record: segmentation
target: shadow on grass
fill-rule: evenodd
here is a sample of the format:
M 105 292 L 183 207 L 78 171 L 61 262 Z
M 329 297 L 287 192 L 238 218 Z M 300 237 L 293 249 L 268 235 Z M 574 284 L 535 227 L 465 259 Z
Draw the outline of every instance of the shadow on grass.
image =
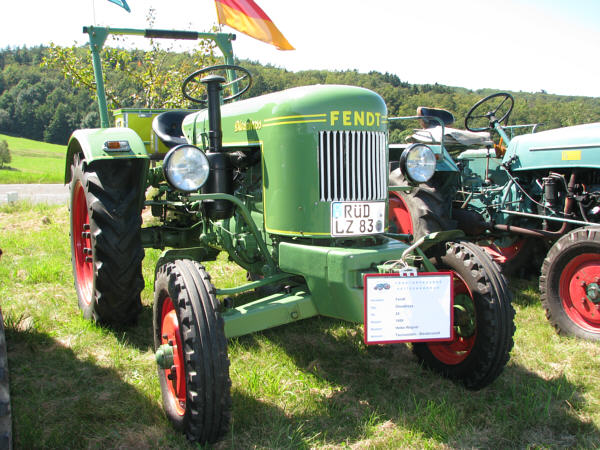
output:
M 293 402 L 286 404 L 284 397 L 274 402 L 248 395 L 243 386 L 232 389 L 233 406 L 231 431 L 218 448 L 272 447 L 305 448 L 317 446 L 373 445 L 394 446 L 507 447 L 592 447 L 600 445 L 600 430 L 590 421 L 581 386 L 574 384 L 561 374 L 549 379 L 545 379 L 521 366 L 509 364 L 500 377 L 490 386 L 478 392 L 470 391 L 422 368 L 407 345 L 365 347 L 361 327 L 326 318 L 314 318 L 235 340 L 240 351 L 252 351 L 267 343 L 283 350 L 291 359 L 300 372 L 322 380 L 335 388 L 326 392 L 313 392 L 315 406 L 304 407 Z M 144 306 L 136 326 L 123 330 L 110 330 L 124 343 L 145 351 L 152 347 L 152 306 Z M 533 282 L 516 279 L 520 304 L 527 305 L 539 302 Z M 245 297 L 235 299 L 237 304 L 249 300 Z M 244 365 L 242 360 L 232 363 Z
M 276 406 L 256 405 L 259 401 L 246 398 L 243 394 L 234 392 L 234 419 L 238 431 L 232 437 L 238 446 L 311 447 L 315 445 L 336 446 L 353 445 L 418 446 L 424 443 L 452 447 L 592 447 L 600 444 L 599 430 L 588 419 L 581 387 L 569 382 L 562 374 L 547 380 L 521 366 L 509 365 L 494 383 L 480 391 L 470 391 L 421 368 L 407 345 L 364 347 L 362 331 L 330 319 L 317 318 L 262 333 L 262 338 L 282 349 L 290 356 L 300 371 L 325 380 L 330 385 L 340 387 L 328 393 L 315 393 L 318 406 L 307 412 L 284 411 Z M 256 346 L 256 337 L 248 336 L 238 340 L 237 345 L 250 350 Z M 269 423 L 272 433 L 265 433 L 265 423 Z
M 134 325 L 125 327 L 119 327 L 101 326 L 104 330 L 115 335 L 116 338 L 122 343 L 126 345 L 131 346 L 139 350 L 144 351 L 153 350 L 154 346 L 153 335 L 153 310 L 152 305 L 143 305 L 140 313 Z
M 69 347 L 70 343 L 56 340 L 50 336 L 33 330 L 22 331 L 8 326 L 7 331 L 15 448 L 173 448 L 188 447 L 185 438 L 171 428 L 162 411 L 161 406 L 131 384 L 123 381 L 119 372 L 111 368 L 100 367 L 91 354 L 87 358 L 85 350 L 76 355 Z
M 534 279 L 526 279 L 514 277 L 508 277 L 508 285 L 513 294 L 513 304 L 524 307 L 538 304 L 541 307 L 540 301 L 539 286 L 538 287 L 539 279 L 538 278 Z
M 4 167 L 0 167 L 0 170 L 12 171 L 21 172 L 21 170 L 19 169 L 8 166 L 2 166 Z

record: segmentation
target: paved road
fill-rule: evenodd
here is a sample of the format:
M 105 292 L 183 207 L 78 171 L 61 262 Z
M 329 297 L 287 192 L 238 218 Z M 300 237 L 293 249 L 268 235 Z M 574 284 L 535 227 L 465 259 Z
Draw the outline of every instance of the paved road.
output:
M 0 204 L 15 200 L 15 192 L 16 194 L 16 200 L 28 200 L 35 203 L 67 204 L 69 196 L 69 187 L 61 184 L 0 184 Z

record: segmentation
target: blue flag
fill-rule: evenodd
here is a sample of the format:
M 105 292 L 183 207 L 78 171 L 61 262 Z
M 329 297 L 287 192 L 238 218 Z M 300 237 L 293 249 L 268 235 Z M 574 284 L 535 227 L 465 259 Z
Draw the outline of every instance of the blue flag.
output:
M 111 2 L 120 6 L 126 10 L 127 12 L 131 12 L 131 11 L 126 1 L 127 0 L 108 0 Z

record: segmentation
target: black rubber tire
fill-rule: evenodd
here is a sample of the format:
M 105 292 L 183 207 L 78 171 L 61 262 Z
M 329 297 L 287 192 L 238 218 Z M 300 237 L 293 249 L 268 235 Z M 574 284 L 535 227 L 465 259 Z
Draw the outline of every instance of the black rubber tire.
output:
M 417 187 L 413 187 L 410 191 L 398 191 L 390 194 L 391 200 L 393 200 L 393 196 L 397 195 L 403 202 L 410 215 L 413 229 L 413 237 L 415 240 L 427 234 L 434 232 L 455 229 L 456 223 L 451 218 L 451 213 L 450 208 L 451 204 L 434 185 L 430 182 L 421 184 Z M 400 174 L 400 169 L 396 169 L 390 175 L 390 184 L 394 186 L 407 186 L 409 185 L 404 176 Z M 403 233 L 406 231 L 403 225 L 397 222 L 393 211 L 390 210 L 390 220 L 393 221 L 398 233 Z
M 588 311 L 581 315 L 578 308 L 585 305 L 576 305 L 585 295 L 582 288 L 581 295 L 571 299 L 571 290 L 568 290 L 568 294 L 561 297 L 561 284 L 569 283 L 570 277 L 568 267 L 572 264 L 577 264 L 577 260 L 587 254 L 593 256 L 587 263 L 587 269 L 590 279 L 586 279 L 584 271 L 577 273 L 577 283 L 586 282 L 595 282 L 600 269 L 600 227 L 596 226 L 577 228 L 563 236 L 554 243 L 543 262 L 539 282 L 542 304 L 547 318 L 558 333 L 562 335 L 572 336 L 591 341 L 600 341 L 600 306 L 587 301 Z M 595 317 L 586 315 L 592 312 L 591 308 L 595 308 Z M 570 307 L 569 312 L 564 308 Z M 567 278 L 561 280 L 562 276 Z
M 507 283 L 498 266 L 475 244 L 465 241 L 446 243 L 446 255 L 434 258 L 437 270 L 450 270 L 460 277 L 470 291 L 475 311 L 475 338 L 468 354 L 462 361 L 450 364 L 442 361 L 432 352 L 429 343 L 413 343 L 413 352 L 424 366 L 448 378 L 462 383 L 469 389 L 476 390 L 487 386 L 499 376 L 509 359 L 515 330 L 514 319 L 515 312 L 512 306 L 512 296 L 508 288 Z
M 94 320 L 107 325 L 118 326 L 128 325 L 135 322 L 141 310 L 140 294 L 144 287 L 142 272 L 142 261 L 144 257 L 144 250 L 141 243 L 141 211 L 144 195 L 140 181 L 143 171 L 144 160 L 99 160 L 89 164 L 79 155 L 75 155 L 72 168 L 70 207 L 71 223 L 70 227 L 73 271 L 79 306 L 85 318 Z M 85 245 L 90 245 L 92 254 L 89 269 L 88 289 L 81 271 L 81 257 L 85 258 L 78 245 L 79 234 L 85 231 L 76 228 L 78 214 L 84 214 L 86 209 L 90 235 Z
M 215 296 L 215 290 L 204 268 L 192 260 L 178 260 L 174 262 L 165 264 L 158 269 L 155 284 L 154 319 L 154 336 L 155 350 L 168 341 L 170 337 L 163 338 L 163 309 L 169 298 L 177 320 L 177 333 L 182 344 L 183 370 L 175 374 L 185 379 L 184 406 L 176 405 L 176 396 L 169 389 L 168 371 L 158 367 L 158 375 L 162 393 L 163 405 L 166 415 L 176 429 L 184 432 L 189 440 L 203 444 L 216 442 L 228 432 L 231 410 L 231 381 L 229 375 L 229 364 L 223 319 L 218 311 L 219 304 Z
M 7 346 L 2 312 L 0 310 L 0 450 L 12 449 L 12 422 L 10 396 L 9 377 L 7 350 Z

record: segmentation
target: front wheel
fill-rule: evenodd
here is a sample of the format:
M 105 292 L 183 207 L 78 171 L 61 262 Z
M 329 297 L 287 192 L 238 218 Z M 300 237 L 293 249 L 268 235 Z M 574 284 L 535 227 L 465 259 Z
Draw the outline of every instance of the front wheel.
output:
M 600 341 L 600 227 L 585 227 L 574 230 L 560 238 L 551 248 L 543 262 L 539 286 L 541 295 L 542 304 L 546 312 L 546 317 L 559 333 L 593 341 Z
M 223 319 L 218 312 L 218 303 L 209 277 L 203 267 L 190 260 L 179 260 L 161 266 L 158 270 L 155 283 L 154 318 L 154 339 L 159 379 L 165 413 L 175 428 L 185 433 L 190 440 L 201 444 L 212 443 L 220 439 L 228 430 L 231 404 L 229 366 Z
M 474 390 L 483 388 L 498 377 L 509 359 L 509 354 L 513 346 L 514 322 L 514 310 L 511 303 L 512 297 L 508 289 L 506 280 L 495 263 L 475 244 L 463 241 L 446 243 L 446 254 L 435 258 L 434 262 L 439 270 L 451 271 L 453 275 L 454 305 L 454 340 L 446 342 L 413 343 L 413 351 L 424 366 L 453 380 L 461 382 L 468 388 Z

